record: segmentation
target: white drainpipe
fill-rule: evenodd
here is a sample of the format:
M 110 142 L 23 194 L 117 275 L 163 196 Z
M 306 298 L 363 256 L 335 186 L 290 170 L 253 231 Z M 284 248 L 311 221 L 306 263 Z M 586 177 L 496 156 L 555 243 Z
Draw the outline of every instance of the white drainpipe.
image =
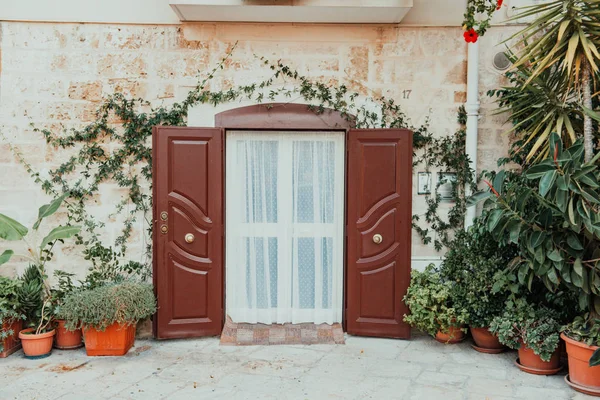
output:
M 477 176 L 477 152 L 479 107 L 480 109 L 479 96 L 479 41 L 477 42 L 468 44 L 467 96 L 467 101 L 465 107 L 467 115 L 466 136 L 466 153 L 470 160 L 470 166 Z M 467 208 L 465 218 L 465 229 L 471 226 L 476 215 L 476 206 Z M 470 189 L 466 188 L 468 197 L 470 194 Z

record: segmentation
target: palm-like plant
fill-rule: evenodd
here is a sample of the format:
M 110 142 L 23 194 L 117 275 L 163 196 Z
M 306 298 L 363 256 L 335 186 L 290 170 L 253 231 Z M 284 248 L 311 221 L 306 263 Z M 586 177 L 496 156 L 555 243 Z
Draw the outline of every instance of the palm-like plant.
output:
M 584 115 L 577 94 L 569 85 L 568 79 L 555 67 L 544 70 L 537 76 L 532 78 L 532 71 L 528 65 L 522 64 L 516 65 L 517 58 L 510 50 L 507 54 L 510 61 L 517 66 L 506 74 L 511 84 L 498 90 L 491 90 L 488 94 L 497 96 L 500 109 L 499 113 L 510 112 L 512 124 L 511 132 L 515 132 L 519 140 L 514 146 L 515 150 L 528 160 L 534 159 L 540 161 L 548 156 L 548 141 L 551 131 L 559 134 L 567 145 L 572 145 L 577 139 L 577 132 L 582 132 Z
M 526 133 L 528 142 L 534 143 L 528 155 L 530 159 L 543 145 L 546 149 L 549 135 L 553 130 L 564 134 L 570 142 L 574 142 L 575 131 L 572 121 L 573 110 L 569 108 L 581 97 L 582 105 L 574 114 L 581 113 L 583 120 L 585 158 L 587 162 L 593 157 L 594 149 L 593 118 L 600 121 L 600 116 L 593 111 L 593 98 L 600 93 L 593 93 L 597 82 L 592 77 L 599 72 L 600 56 L 600 0 L 556 0 L 524 8 L 522 12 L 513 19 L 535 18 L 528 26 L 507 40 L 517 40 L 516 47 L 521 49 L 516 55 L 513 68 L 519 73 L 528 70 L 528 76 L 524 78 L 523 87 L 528 88 L 538 85 L 544 79 L 548 89 L 553 90 L 556 97 L 546 108 L 556 105 L 552 113 L 534 114 L 528 120 L 537 122 Z

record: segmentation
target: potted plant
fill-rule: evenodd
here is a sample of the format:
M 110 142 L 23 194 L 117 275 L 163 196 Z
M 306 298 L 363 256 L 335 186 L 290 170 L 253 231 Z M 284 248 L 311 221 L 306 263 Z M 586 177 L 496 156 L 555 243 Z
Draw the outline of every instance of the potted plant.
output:
M 411 271 L 411 282 L 404 300 L 410 310 L 410 314 L 404 316 L 404 321 L 414 327 L 432 336 L 437 340 L 444 343 L 456 343 L 464 339 L 467 314 L 463 309 L 458 309 L 453 306 L 451 295 L 451 286 L 449 282 L 443 281 L 439 271 L 431 264 L 422 272 L 415 270 Z
M 22 330 L 22 326 L 25 316 L 22 311 L 18 298 L 19 289 L 22 283 L 19 279 L 12 279 L 5 277 L 0 277 L 0 358 L 4 358 L 22 348 L 18 339 L 18 333 Z
M 65 297 L 77 289 L 72 280 L 74 274 L 59 270 L 55 270 L 54 274 L 58 281 L 57 287 L 52 289 L 52 298 L 56 331 L 55 341 L 54 346 L 59 349 L 66 350 L 76 349 L 83 346 L 82 335 L 82 330 L 79 328 L 72 330 L 66 328 L 66 321 L 61 311 Z
M 576 317 L 572 322 L 564 327 L 561 337 L 565 342 L 568 356 L 568 363 L 570 380 L 566 381 L 577 390 L 587 394 L 599 396 L 596 388 L 600 380 L 600 319 L 594 318 L 587 314 Z
M 156 303 L 152 286 L 144 283 L 126 281 L 119 283 L 109 284 L 93 288 L 86 288 L 74 291 L 66 296 L 61 307 L 61 314 L 66 320 L 66 328 L 72 330 L 83 328 L 86 351 L 89 356 L 118 356 L 126 354 L 134 344 L 136 323 L 140 320 L 150 316 L 156 311 Z
M 489 229 L 500 240 L 508 239 L 519 246 L 519 255 L 512 264 L 518 272 L 519 282 L 529 282 L 535 277 L 541 280 L 550 292 L 565 289 L 572 291 L 578 297 L 579 305 L 587 310 L 586 317 L 578 318 L 563 334 L 569 360 L 570 372 L 566 379 L 569 385 L 579 391 L 600 396 L 600 354 L 594 352 L 586 342 L 594 342 L 594 335 L 600 314 L 600 281 L 598 273 L 600 266 L 600 233 L 598 218 L 600 214 L 600 171 L 598 164 L 600 153 L 587 163 L 584 158 L 584 147 L 580 139 L 565 150 L 559 136 L 553 133 L 550 137 L 548 158 L 533 164 L 522 173 L 526 182 L 518 181 L 505 183 L 501 180 L 490 185 L 490 191 L 475 194 L 469 204 L 485 199 L 491 207 Z M 585 360 L 590 370 L 584 371 Z
M 23 241 L 27 247 L 28 253 L 15 256 L 29 260 L 31 264 L 26 274 L 21 290 L 23 298 L 31 295 L 31 306 L 28 313 L 29 323 L 32 327 L 20 331 L 19 335 L 26 358 L 40 358 L 50 356 L 55 330 L 51 327 L 52 317 L 52 311 L 51 292 L 45 268 L 46 264 L 52 257 L 55 244 L 80 232 L 80 226 L 59 226 L 51 230 L 47 235 L 43 237 L 39 246 L 33 246 L 31 243 L 38 238 L 39 228 L 43 220 L 57 211 L 67 195 L 64 195 L 43 206 L 38 210 L 38 217 L 33 226 L 30 230 L 15 220 L 3 214 L 0 214 L 0 238 L 9 241 Z M 0 256 L 0 265 L 8 262 L 14 254 L 13 250 L 7 249 Z M 21 305 L 27 309 L 26 304 Z
M 494 317 L 502 313 L 508 293 L 503 286 L 494 285 L 497 274 L 501 272 L 516 253 L 515 245 L 501 245 L 486 230 L 486 212 L 466 231 L 458 232 L 450 245 L 440 269 L 443 279 L 452 282 L 451 290 L 453 301 L 456 307 L 465 310 L 471 334 L 475 343 L 472 347 L 478 351 L 486 353 L 499 353 L 504 351 L 504 347 L 499 341 L 496 335 L 489 331 L 490 324 Z
M 500 316 L 494 318 L 489 329 L 497 335 L 501 343 L 512 349 L 518 349 L 518 357 L 515 363 L 522 371 L 533 374 L 542 375 L 552 375 L 557 373 L 562 367 L 560 363 L 560 315 L 555 311 L 542 305 L 534 306 L 530 304 L 524 299 L 508 300 L 506 311 Z

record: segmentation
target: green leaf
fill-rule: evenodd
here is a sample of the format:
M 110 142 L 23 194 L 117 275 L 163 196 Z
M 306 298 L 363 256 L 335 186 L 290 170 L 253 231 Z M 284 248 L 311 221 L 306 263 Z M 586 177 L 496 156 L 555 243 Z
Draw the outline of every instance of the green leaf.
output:
M 563 258 L 558 250 L 559 249 L 554 249 L 548 254 L 548 258 L 553 261 L 558 262 L 563 261 Z
M 46 245 L 55 241 L 69 238 L 76 234 L 81 230 L 81 226 L 60 226 L 55 228 L 43 239 L 39 249 L 43 249 Z
M 583 247 L 581 243 L 577 237 L 573 234 L 569 234 L 567 237 L 567 242 L 569 246 L 570 247 L 574 250 L 578 251 L 583 250 Z
M 3 214 L 0 214 L 0 238 L 11 241 L 20 240 L 24 238 L 27 235 L 28 229 L 24 226 L 18 222 Z
M 13 250 L 5 250 L 0 256 L 0 265 L 1 265 L 9 261 L 14 252 Z
M 494 230 L 498 224 L 503 214 L 503 211 L 499 209 L 495 209 L 490 213 L 489 218 L 487 224 L 490 232 Z
M 512 224 L 508 227 L 509 233 L 509 240 L 514 243 L 518 243 L 519 236 L 521 229 L 522 225 L 520 221 L 514 221 L 516 222 Z
M 573 270 L 579 277 L 583 277 L 583 267 L 582 262 L 580 258 L 577 258 L 574 263 Z
M 529 272 L 529 268 L 527 264 L 522 264 L 518 272 L 518 276 L 519 284 L 520 282 L 523 286 L 525 283 L 525 281 Z
M 600 365 L 600 348 L 596 349 L 590 358 L 589 363 L 589 367 L 592 367 Z
M 64 200 L 69 194 L 67 193 L 53 200 L 51 203 L 41 206 L 38 213 L 38 218 L 33 227 L 34 230 L 37 230 L 39 226 L 43 219 L 55 213 L 58 209 Z
M 501 171 L 497 173 L 493 181 L 493 186 L 498 193 L 502 195 L 503 184 L 504 186 L 505 174 L 505 170 L 501 170 Z
M 539 192 L 541 196 L 545 197 L 546 195 L 552 187 L 556 179 L 558 174 L 556 170 L 551 170 L 553 171 L 547 171 L 542 177 L 539 183 Z
M 556 271 L 554 267 L 551 267 L 549 270 L 547 275 L 549 280 L 553 283 L 557 285 L 559 284 L 559 279 L 556 273 Z
M 474 194 L 468 198 L 466 203 L 467 207 L 473 206 L 479 203 L 480 202 L 485 200 L 494 195 L 491 191 L 481 191 L 483 192 L 478 192 Z
M 545 233 L 541 231 L 534 231 L 531 236 L 530 239 L 530 244 L 531 248 L 535 249 L 537 247 L 541 244 L 542 244 L 545 238 Z
M 545 173 L 553 171 L 555 171 L 555 166 L 551 164 L 538 164 L 533 166 L 526 171 L 525 176 L 529 179 L 534 179 L 542 177 Z

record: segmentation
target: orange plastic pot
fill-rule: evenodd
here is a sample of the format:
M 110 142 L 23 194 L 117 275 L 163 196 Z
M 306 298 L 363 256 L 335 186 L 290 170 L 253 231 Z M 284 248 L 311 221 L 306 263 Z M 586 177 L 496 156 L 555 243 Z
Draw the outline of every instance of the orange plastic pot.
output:
M 19 336 L 26 359 L 27 358 L 35 359 L 42 358 L 49 356 L 51 352 L 54 336 L 56 332 L 55 330 L 39 334 L 34 334 L 36 328 L 30 328 L 19 331 Z
M 521 370 L 530 373 L 540 375 L 552 375 L 557 373 L 561 369 L 560 360 L 561 352 L 559 347 L 555 350 L 549 362 L 543 361 L 540 356 L 535 354 L 533 350 L 522 344 L 518 350 L 518 354 L 519 358 L 518 363 Z
M 14 334 L 2 340 L 2 346 L 3 350 L 0 354 L 0 358 L 4 358 L 13 353 L 17 351 L 21 348 L 21 344 L 18 338 L 19 333 L 22 329 L 22 320 L 14 320 L 9 323 L 4 322 L 2 325 L 2 330 L 12 330 Z
M 470 331 L 474 341 L 476 345 L 480 348 L 490 350 L 503 350 L 504 348 L 496 335 L 490 332 L 488 328 L 478 328 L 470 327 Z
M 452 344 L 460 342 L 464 339 L 464 334 L 460 327 L 449 327 L 447 332 L 438 331 L 435 337 L 436 340 L 442 343 Z
M 66 320 L 58 320 L 57 322 L 55 342 L 54 345 L 56 348 L 64 350 L 75 349 L 82 347 L 82 333 L 81 329 L 77 329 L 73 331 L 68 331 L 65 327 Z
M 589 346 L 583 343 L 574 340 L 561 333 L 561 338 L 565 341 L 568 358 L 569 372 L 569 379 L 572 384 L 590 389 L 585 393 L 600 395 L 600 366 L 590 367 L 588 363 L 593 353 L 599 347 L 593 346 Z
M 125 355 L 134 344 L 136 327 L 135 325 L 123 326 L 116 323 L 107 327 L 105 331 L 100 331 L 90 327 L 84 327 L 83 330 L 85 341 L 86 352 L 88 356 L 120 356 Z

